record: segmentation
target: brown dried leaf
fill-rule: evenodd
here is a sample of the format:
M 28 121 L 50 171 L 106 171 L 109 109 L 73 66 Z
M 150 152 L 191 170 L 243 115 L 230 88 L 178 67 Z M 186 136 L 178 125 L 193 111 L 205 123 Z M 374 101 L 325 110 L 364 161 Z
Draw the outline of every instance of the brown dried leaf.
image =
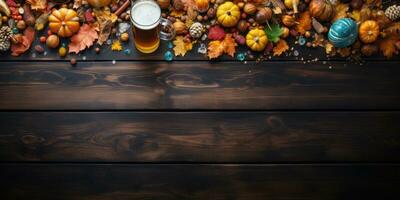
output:
M 383 39 L 379 42 L 379 47 L 384 56 L 389 59 L 396 53 L 396 48 L 395 43 L 399 41 L 400 40 L 400 36 L 397 34 L 392 34 Z
M 81 51 L 87 48 L 92 46 L 95 40 L 98 39 L 98 35 L 96 29 L 96 27 L 91 26 L 87 24 L 84 24 L 79 30 L 79 32 L 71 38 L 71 41 L 68 47 L 69 47 L 69 53 L 74 53 L 78 54 Z
M 298 23 L 295 27 L 296 31 L 303 35 L 307 31 L 311 29 L 312 27 L 312 21 L 311 16 L 309 12 L 310 11 L 306 11 L 306 12 L 301 13 L 299 19 L 298 18 Z
M 335 15 L 332 20 L 331 22 L 334 22 L 339 19 L 344 18 L 348 16 L 349 4 L 339 3 L 335 5 Z

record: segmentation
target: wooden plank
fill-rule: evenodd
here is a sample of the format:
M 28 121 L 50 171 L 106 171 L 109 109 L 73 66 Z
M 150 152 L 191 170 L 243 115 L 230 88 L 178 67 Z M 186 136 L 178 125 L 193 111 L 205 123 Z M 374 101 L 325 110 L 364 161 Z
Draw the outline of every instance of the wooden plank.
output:
M 334 62 L 325 64 L 321 62 L 305 64 L 297 62 L 271 62 L 259 65 L 230 62 L 209 63 L 203 62 L 118 62 L 114 65 L 110 62 L 80 62 L 77 67 L 71 67 L 69 63 L 63 62 L 37 62 L 33 63 L 19 62 L 3 62 L 0 71 L 0 110 L 32 109 L 41 110 L 76 110 L 83 109 L 87 110 L 154 109 L 259 109 L 267 110 L 290 109 L 400 109 L 400 97 L 399 92 L 400 80 L 397 75 L 400 71 L 397 62 L 370 62 L 363 66 L 348 65 L 340 62 Z
M 95 52 L 96 45 L 77 55 L 75 54 L 69 54 L 67 57 L 63 58 L 58 55 L 58 49 L 49 49 L 44 45 L 39 42 L 39 36 L 44 35 L 39 33 L 36 39 L 30 50 L 19 57 L 15 57 L 11 56 L 11 52 L 0 52 L 0 57 L 2 60 L 15 61 L 26 61 L 24 60 L 41 61 L 68 60 L 75 57 L 77 60 L 106 61 L 116 60 L 137 61 L 147 60 L 154 61 L 164 61 L 164 57 L 163 54 L 168 50 L 173 50 L 168 48 L 168 42 L 162 41 L 159 49 L 155 52 L 151 54 L 144 54 L 136 50 L 136 49 L 131 41 L 127 43 L 122 43 L 124 49 L 131 49 L 131 55 L 125 55 L 122 51 L 118 52 L 112 51 L 110 46 L 105 44 L 105 45 L 101 47 L 101 51 L 99 54 Z M 325 53 L 325 49 L 321 47 L 315 48 L 307 48 L 294 43 L 294 39 L 289 39 L 289 43 L 293 50 L 289 51 L 288 54 L 278 57 L 274 56 L 266 60 L 302 60 L 300 59 L 309 60 L 313 60 L 317 58 L 320 60 L 347 60 L 338 55 L 334 57 L 327 57 Z M 197 50 L 200 45 L 198 42 L 194 47 L 192 51 L 188 53 L 185 57 L 175 57 L 174 60 L 208 60 L 208 58 L 202 54 L 197 53 Z M 36 45 L 40 45 L 45 48 L 46 54 L 38 54 L 32 47 Z M 379 55 L 372 57 L 364 57 L 363 60 L 386 60 L 383 56 Z M 236 59 L 226 55 L 216 60 L 226 60 L 235 61 Z M 238 48 L 237 52 L 245 52 L 249 49 L 243 46 Z M 390 61 L 400 61 L 400 56 L 394 56 Z M 70 39 L 62 39 L 62 43 L 68 44 Z M 299 54 L 297 57 L 292 54 L 295 49 Z
M 30 112 L 0 112 L 0 161 L 6 162 L 31 161 L 64 162 L 180 162 L 188 163 L 197 162 L 230 163 L 315 162 L 400 162 L 400 146 L 400 112 L 183 112 Z
M 57 198 L 61 200 L 68 199 L 77 199 L 82 200 L 93 199 L 100 200 L 117 199 L 121 200 L 140 199 L 160 199 L 164 200 L 181 199 L 191 199 L 195 200 L 214 199 L 260 200 L 305 199 L 325 200 L 348 199 L 396 199 L 400 194 L 398 187 L 400 183 L 400 165 L 174 165 L 136 165 L 124 164 L 120 165 L 100 164 L 1 164 L 0 168 L 1 184 L 0 191 L 3 199 L 40 199 L 44 200 Z

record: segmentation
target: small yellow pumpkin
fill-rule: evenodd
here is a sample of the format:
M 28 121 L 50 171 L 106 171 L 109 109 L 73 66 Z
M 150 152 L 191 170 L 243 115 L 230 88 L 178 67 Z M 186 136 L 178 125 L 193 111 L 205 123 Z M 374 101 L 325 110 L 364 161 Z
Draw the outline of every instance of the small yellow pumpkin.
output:
M 246 43 L 249 48 L 254 51 L 262 51 L 266 47 L 268 40 L 264 30 L 256 28 L 257 29 L 254 29 L 250 30 L 246 36 Z
M 216 15 L 217 15 L 218 22 L 223 26 L 226 27 L 231 27 L 235 26 L 238 22 L 241 16 L 239 7 L 235 4 L 232 2 L 228 1 L 218 6 Z
M 369 20 L 362 22 L 359 28 L 359 36 L 360 40 L 364 43 L 372 43 L 376 41 L 378 37 L 380 32 L 380 28 L 378 23 L 376 21 L 372 20 Z
M 54 10 L 48 18 L 49 23 L 49 27 L 51 31 L 61 37 L 69 37 L 76 33 L 79 29 L 80 27 L 79 18 L 77 14 L 74 10 L 65 8 L 61 8 L 58 10 Z

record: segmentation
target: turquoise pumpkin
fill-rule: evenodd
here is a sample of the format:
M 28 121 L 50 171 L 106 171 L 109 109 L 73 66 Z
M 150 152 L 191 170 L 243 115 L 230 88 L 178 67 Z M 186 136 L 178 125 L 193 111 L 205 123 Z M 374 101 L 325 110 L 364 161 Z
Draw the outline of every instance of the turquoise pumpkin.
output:
M 336 47 L 339 48 L 343 48 L 349 46 L 354 43 L 357 38 L 358 34 L 358 27 L 356 22 L 351 19 L 347 18 L 343 18 L 336 21 L 332 24 L 328 33 L 328 38 L 331 43 Z

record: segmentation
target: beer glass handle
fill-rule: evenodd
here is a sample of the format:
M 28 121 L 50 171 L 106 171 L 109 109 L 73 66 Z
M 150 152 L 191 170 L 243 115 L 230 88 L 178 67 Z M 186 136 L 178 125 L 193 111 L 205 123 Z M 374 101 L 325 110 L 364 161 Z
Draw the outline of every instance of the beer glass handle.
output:
M 175 36 L 176 33 L 174 28 L 172 22 L 167 19 L 163 18 L 161 18 L 161 22 L 160 23 L 161 27 L 160 32 L 160 39 L 165 40 L 172 40 Z

